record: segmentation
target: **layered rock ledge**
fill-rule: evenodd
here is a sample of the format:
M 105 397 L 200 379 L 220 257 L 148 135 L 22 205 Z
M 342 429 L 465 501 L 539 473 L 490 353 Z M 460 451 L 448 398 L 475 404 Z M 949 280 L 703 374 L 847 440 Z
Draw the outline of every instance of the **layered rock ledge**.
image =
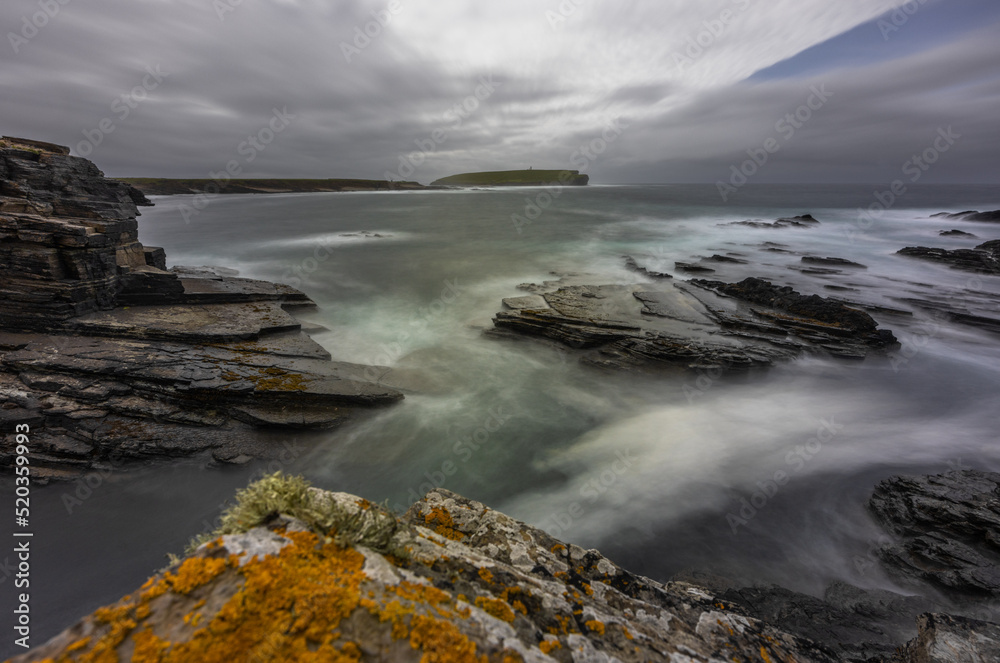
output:
M 137 204 L 150 204 L 141 193 L 123 182 L 106 179 L 92 162 L 69 155 L 66 147 L 6 137 L 0 143 L 0 428 L 29 424 L 37 450 L 32 459 L 35 478 L 71 477 L 92 469 L 115 469 L 134 461 L 212 452 L 217 461 L 241 461 L 278 453 L 266 440 L 268 428 L 321 428 L 336 425 L 362 409 L 396 402 L 403 394 L 387 385 L 388 369 L 330 361 L 330 354 L 308 337 L 287 309 L 315 305 L 305 294 L 283 285 L 229 276 L 227 270 L 168 268 L 163 249 L 143 246 L 138 239 Z M 12 447 L 0 446 L 0 465 L 12 463 Z
M 898 346 L 891 331 L 881 330 L 869 314 L 835 300 L 802 295 L 788 287 L 778 286 L 761 279 L 749 278 L 737 284 L 700 280 L 630 285 L 571 285 L 563 281 L 521 286 L 533 294 L 504 299 L 505 310 L 495 314 L 493 336 L 521 335 L 543 337 L 581 351 L 582 360 L 590 364 L 618 368 L 672 368 L 684 370 L 732 370 L 765 366 L 809 353 L 857 360 Z M 641 269 L 633 260 L 627 264 L 634 270 Z
M 441 488 L 429 493 L 400 518 L 356 496 L 313 489 L 300 479 L 272 475 L 242 492 L 237 505 L 223 517 L 223 529 L 114 605 L 99 609 L 45 644 L 8 662 L 116 660 L 127 661 L 329 661 L 588 662 L 669 661 L 676 663 L 739 661 L 910 663 L 959 663 L 994 660 L 1000 648 L 1000 627 L 988 622 L 931 612 L 919 614 L 906 647 L 893 646 L 873 620 L 897 611 L 904 615 L 921 605 L 919 599 L 842 587 L 826 598 L 840 606 L 789 592 L 719 591 L 696 581 L 658 582 L 629 572 L 594 550 L 586 550 Z M 775 623 L 815 633 L 833 646 L 791 633 Z

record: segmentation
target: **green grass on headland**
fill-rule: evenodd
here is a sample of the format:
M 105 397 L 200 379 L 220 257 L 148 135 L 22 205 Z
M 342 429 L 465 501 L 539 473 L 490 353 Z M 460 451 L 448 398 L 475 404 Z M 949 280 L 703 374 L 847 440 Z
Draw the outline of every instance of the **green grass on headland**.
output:
M 583 186 L 589 182 L 589 176 L 576 170 L 512 170 L 461 174 L 439 179 L 432 183 L 433 186 L 550 186 L 554 185 L 569 186 Z

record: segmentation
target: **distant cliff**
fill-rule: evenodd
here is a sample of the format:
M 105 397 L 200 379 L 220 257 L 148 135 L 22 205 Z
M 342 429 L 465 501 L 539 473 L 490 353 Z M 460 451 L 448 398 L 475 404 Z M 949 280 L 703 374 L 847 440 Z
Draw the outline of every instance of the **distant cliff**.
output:
M 459 186 L 463 187 L 478 186 L 586 186 L 589 182 L 589 176 L 576 170 L 510 170 L 459 174 L 434 181 L 431 186 Z
M 120 181 L 125 182 L 148 195 L 167 195 L 211 193 L 246 194 L 325 192 L 406 190 L 418 190 L 426 188 L 418 182 L 352 179 L 234 179 L 224 182 L 208 179 L 129 178 L 116 178 Z

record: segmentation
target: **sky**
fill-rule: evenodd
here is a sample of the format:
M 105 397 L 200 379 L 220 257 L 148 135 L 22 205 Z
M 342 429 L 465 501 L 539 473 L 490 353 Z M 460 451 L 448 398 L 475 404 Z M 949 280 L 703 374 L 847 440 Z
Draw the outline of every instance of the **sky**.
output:
M 342 177 L 430 181 L 459 172 L 529 168 L 574 168 L 590 174 L 594 183 L 728 182 L 751 170 L 756 182 L 890 182 L 918 164 L 921 182 L 998 183 L 1000 176 L 1000 2 L 989 0 L 511 0 L 492 2 L 463 0 L 3 0 L 0 6 L 0 134 L 56 142 L 93 161 L 110 176 L 192 177 Z

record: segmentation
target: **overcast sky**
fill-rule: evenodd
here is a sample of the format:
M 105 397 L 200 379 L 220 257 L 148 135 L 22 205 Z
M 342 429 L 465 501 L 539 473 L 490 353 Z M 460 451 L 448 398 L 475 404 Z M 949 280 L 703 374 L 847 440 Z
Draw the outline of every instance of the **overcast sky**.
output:
M 891 182 L 911 157 L 932 148 L 940 129 L 960 137 L 923 173 L 923 182 L 998 182 L 1000 165 L 1000 1 L 987 0 L 507 0 L 3 0 L 0 4 L 0 133 L 66 144 L 113 176 L 206 177 L 230 166 L 245 177 L 405 177 L 426 183 L 445 175 L 474 170 L 583 167 L 596 182 L 713 182 L 730 179 L 732 166 L 767 154 L 755 182 Z

